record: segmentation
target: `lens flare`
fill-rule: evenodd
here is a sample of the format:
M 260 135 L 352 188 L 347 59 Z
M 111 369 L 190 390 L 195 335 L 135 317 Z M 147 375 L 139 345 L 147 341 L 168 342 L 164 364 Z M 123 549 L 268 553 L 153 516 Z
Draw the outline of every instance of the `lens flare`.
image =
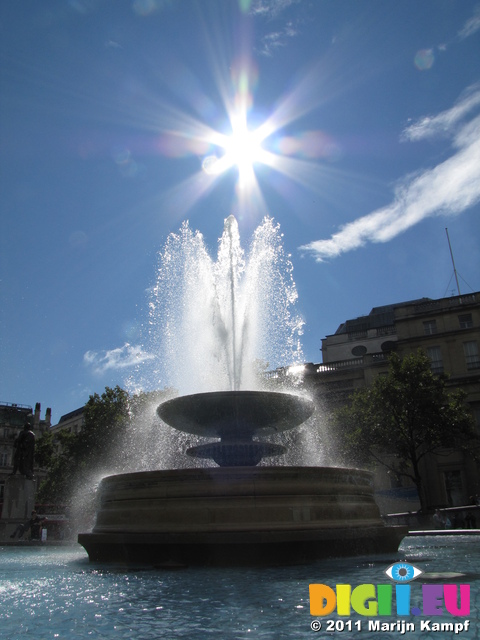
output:
M 328 177 L 338 179 L 334 171 L 325 164 L 337 160 L 341 151 L 337 141 L 323 131 L 302 131 L 283 133 L 283 129 L 319 104 L 312 89 L 313 71 L 298 86 L 276 103 L 275 107 L 262 118 L 255 108 L 254 97 L 255 90 L 260 81 L 258 70 L 247 54 L 228 65 L 219 64 L 220 56 L 214 60 L 215 80 L 223 105 L 225 119 L 222 127 L 220 112 L 217 108 L 213 117 L 196 108 L 197 116 L 164 103 L 160 104 L 156 125 L 156 152 L 168 157 L 180 159 L 195 156 L 199 159 L 200 170 L 162 194 L 163 210 L 176 217 L 185 215 L 198 201 L 209 193 L 228 174 L 236 171 L 237 175 L 231 207 L 238 219 L 268 215 L 268 208 L 258 179 L 266 180 L 277 190 L 280 176 L 316 192 L 322 192 Z M 200 86 L 195 85 L 195 101 L 190 93 L 192 85 L 185 85 L 182 100 L 193 106 L 212 102 L 212 98 L 206 96 Z
M 428 70 L 433 66 L 435 59 L 434 53 L 432 49 L 423 49 L 418 51 L 414 59 L 414 63 L 417 68 L 421 71 Z

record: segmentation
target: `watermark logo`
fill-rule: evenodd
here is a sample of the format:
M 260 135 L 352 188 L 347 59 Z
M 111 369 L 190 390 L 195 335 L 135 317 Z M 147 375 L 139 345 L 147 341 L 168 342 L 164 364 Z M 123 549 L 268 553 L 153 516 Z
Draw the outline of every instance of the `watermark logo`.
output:
M 340 618 L 348 618 L 353 612 L 361 616 L 369 617 L 368 630 L 375 631 L 397 631 L 402 634 L 416 629 L 414 622 L 408 622 L 403 618 L 393 623 L 371 619 L 380 616 L 427 616 L 429 620 L 422 620 L 419 625 L 421 631 L 452 631 L 456 634 L 469 629 L 469 620 L 455 623 L 451 622 L 443 623 L 432 621 L 430 617 L 446 615 L 465 617 L 470 615 L 470 584 L 423 584 L 412 590 L 412 582 L 419 578 L 424 572 L 420 569 L 406 562 L 397 562 L 388 567 L 384 572 L 392 582 L 380 584 L 361 584 L 354 587 L 349 584 L 337 584 L 334 588 L 325 584 L 310 584 L 310 614 L 318 618 L 324 618 L 336 612 Z M 325 621 L 326 630 L 335 631 L 353 629 L 362 630 L 362 620 L 346 621 L 340 619 Z M 311 623 L 312 630 L 319 631 L 323 624 L 317 619 Z
M 419 577 L 423 572 L 416 567 L 405 562 L 400 562 L 392 565 L 385 570 L 386 575 L 390 578 L 396 582 L 401 583 L 409 582 Z

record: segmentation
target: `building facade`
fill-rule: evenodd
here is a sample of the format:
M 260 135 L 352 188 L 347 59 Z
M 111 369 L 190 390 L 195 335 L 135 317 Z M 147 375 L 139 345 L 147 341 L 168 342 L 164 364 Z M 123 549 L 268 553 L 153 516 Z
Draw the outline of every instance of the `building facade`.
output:
M 372 383 L 375 377 L 388 372 L 388 355 L 394 350 L 401 358 L 422 348 L 430 358 L 433 373 L 447 373 L 449 388 L 463 390 L 477 428 L 480 434 L 480 292 L 435 300 L 426 298 L 374 308 L 369 314 L 342 323 L 335 333 L 322 340 L 322 363 L 314 368 L 314 375 L 309 377 L 316 394 L 324 398 L 331 409 L 342 405 L 354 391 Z M 433 507 L 468 504 L 471 497 L 480 493 L 480 477 L 478 465 L 472 455 L 454 449 L 442 451 L 442 455 L 430 456 L 422 465 L 428 504 Z M 387 474 L 386 470 L 378 466 L 376 473 L 379 501 L 384 511 L 411 509 L 417 499 L 412 487 L 402 486 L 402 481 Z
M 433 373 L 447 373 L 450 390 L 463 389 L 475 424 L 480 435 L 480 292 L 435 300 L 425 298 L 373 308 L 368 315 L 347 320 L 340 325 L 334 334 L 326 336 L 322 341 L 322 364 L 307 363 L 302 369 L 303 382 L 327 414 L 345 404 L 354 392 L 372 384 L 376 377 L 388 373 L 390 353 L 395 352 L 402 358 L 422 348 L 430 358 Z M 424 480 L 427 503 L 433 508 L 468 504 L 473 496 L 480 495 L 480 469 L 473 456 L 462 451 L 451 449 L 424 460 L 422 474 Z M 376 498 L 383 513 L 418 510 L 419 502 L 414 485 L 388 472 L 379 464 L 375 470 Z M 298 376 L 299 366 L 269 372 L 268 377 L 283 380 L 294 372 Z
M 51 427 L 51 433 L 55 435 L 62 431 L 74 434 L 77 434 L 81 432 L 84 426 L 84 412 L 85 408 L 83 405 L 82 407 L 61 416 L 59 423 Z
M 462 389 L 467 395 L 466 400 L 470 407 L 476 423 L 480 428 L 480 292 L 472 294 L 434 300 L 424 299 L 374 308 L 368 316 L 364 316 L 342 323 L 335 333 L 322 340 L 322 363 L 315 368 L 319 383 L 325 386 L 325 392 L 332 405 L 343 402 L 352 391 L 370 384 L 376 376 L 388 370 L 388 356 L 393 350 L 403 357 L 422 348 L 432 360 L 432 372 L 448 374 L 448 384 L 451 388 Z

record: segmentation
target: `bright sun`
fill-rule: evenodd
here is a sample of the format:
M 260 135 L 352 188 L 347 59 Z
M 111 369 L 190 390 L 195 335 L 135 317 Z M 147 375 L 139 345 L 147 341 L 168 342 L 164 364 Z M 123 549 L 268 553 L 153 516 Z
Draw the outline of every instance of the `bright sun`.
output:
M 261 146 L 261 141 L 256 133 L 249 131 L 247 127 L 234 131 L 228 139 L 225 147 L 226 155 L 229 159 L 232 165 L 236 165 L 240 172 L 250 170 L 255 163 L 261 161 L 262 154 L 263 150 Z
M 250 131 L 244 119 L 240 118 L 236 119 L 232 118 L 232 133 L 229 135 L 223 135 L 217 144 L 223 149 L 224 153 L 220 158 L 213 156 L 208 156 L 203 163 L 203 168 L 206 173 L 219 175 L 233 167 L 237 167 L 239 174 L 238 184 L 239 188 L 249 188 L 255 180 L 254 170 L 253 168 L 256 163 L 264 162 L 265 151 L 262 147 L 262 143 L 264 138 L 260 135 L 259 130 Z
M 170 188 L 168 196 L 173 206 L 182 216 L 203 197 L 210 193 L 224 176 L 236 173 L 235 190 L 232 206 L 239 217 L 267 215 L 269 210 L 262 192 L 261 182 L 269 179 L 272 172 L 313 191 L 319 190 L 319 181 L 325 178 L 326 163 L 318 164 L 316 159 L 333 157 L 339 152 L 335 142 L 321 130 L 282 132 L 286 127 L 317 106 L 317 101 L 311 103 L 306 87 L 311 84 L 309 75 L 291 90 L 262 121 L 262 111 L 254 111 L 253 90 L 257 83 L 259 73 L 247 55 L 228 68 L 231 76 L 222 78 L 222 72 L 218 77 L 218 87 L 224 110 L 222 121 L 218 120 L 219 110 L 214 111 L 215 124 L 191 114 L 166 105 L 165 124 L 160 120 L 157 126 L 160 133 L 158 147 L 160 152 L 175 158 L 192 155 L 201 162 L 201 172 L 196 172 Z M 211 98 L 205 95 L 198 105 L 211 105 Z M 271 184 L 280 186 L 276 179 Z M 187 96 L 192 102 L 193 96 Z

